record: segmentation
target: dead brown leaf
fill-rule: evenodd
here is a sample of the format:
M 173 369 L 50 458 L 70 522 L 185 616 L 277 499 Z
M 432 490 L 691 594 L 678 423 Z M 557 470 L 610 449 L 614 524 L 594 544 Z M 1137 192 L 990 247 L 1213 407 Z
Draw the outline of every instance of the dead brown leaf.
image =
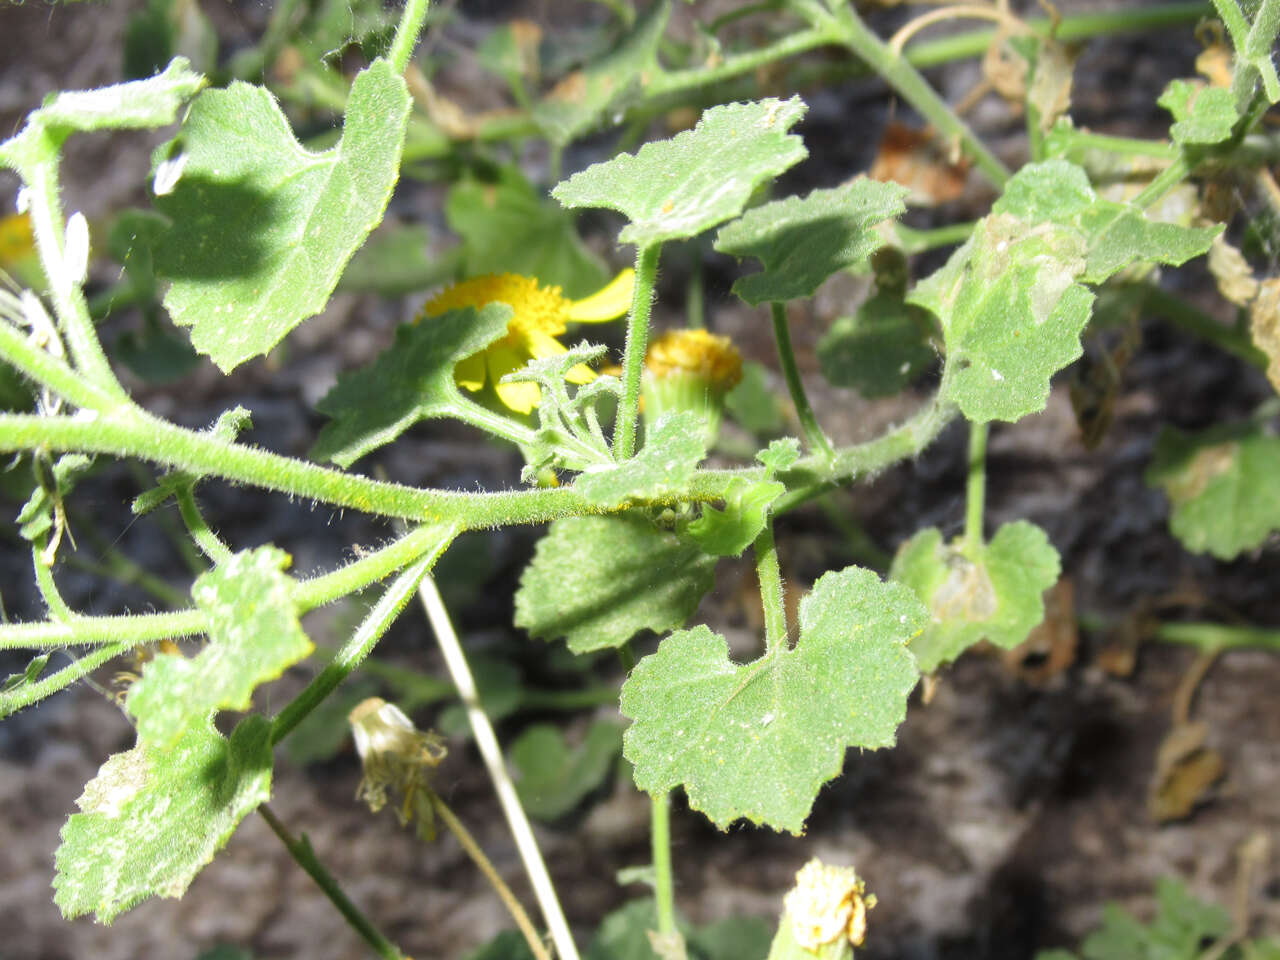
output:
M 1069 578 L 1064 577 L 1045 594 L 1045 617 L 1022 644 L 1002 654 L 1002 658 L 1006 666 L 1031 686 L 1041 687 L 1066 670 L 1075 662 L 1079 639 L 1074 602 L 1074 584 Z
M 1217 282 L 1219 291 L 1226 300 L 1241 306 L 1246 306 L 1257 294 L 1259 285 L 1250 266 L 1240 251 L 1219 235 L 1213 242 L 1208 254 L 1208 265 Z
M 1075 63 L 1080 48 L 1070 47 L 1052 39 L 1045 39 L 1039 46 L 1036 66 L 1027 95 L 1027 101 L 1039 112 L 1039 128 L 1046 134 L 1054 125 L 1058 119 L 1069 111 Z
M 953 162 L 948 157 L 948 146 L 930 131 L 917 130 L 902 124 L 892 122 L 886 127 L 877 156 L 868 175 L 874 180 L 899 183 L 911 191 L 910 201 L 918 205 L 935 205 L 955 200 L 963 194 L 967 179 L 969 162 L 962 158 Z
M 1280 277 L 1273 277 L 1261 282 L 1256 297 L 1250 307 L 1250 318 L 1252 338 L 1256 346 L 1268 356 L 1267 376 L 1275 389 L 1280 392 Z
M 1225 762 L 1218 752 L 1204 745 L 1209 729 L 1202 722 L 1186 722 L 1177 725 L 1166 735 L 1157 753 L 1156 768 L 1148 798 L 1148 811 L 1155 821 L 1162 823 L 1185 818 L 1205 799 L 1208 792 L 1226 773 Z

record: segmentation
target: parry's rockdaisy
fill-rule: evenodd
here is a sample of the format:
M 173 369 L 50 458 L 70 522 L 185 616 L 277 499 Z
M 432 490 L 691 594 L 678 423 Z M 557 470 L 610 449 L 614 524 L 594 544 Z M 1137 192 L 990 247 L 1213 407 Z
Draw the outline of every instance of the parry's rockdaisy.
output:
M 542 286 L 535 278 L 512 274 L 478 276 L 458 283 L 441 292 L 423 307 L 423 316 L 431 317 L 466 306 L 481 307 L 492 302 L 509 303 L 514 312 L 505 336 L 457 365 L 454 372 L 457 384 L 473 392 L 481 390 L 487 381 L 492 384 L 502 404 L 519 413 L 528 415 L 541 401 L 540 388 L 534 383 L 501 383 L 502 377 L 524 366 L 532 358 L 542 358 L 564 353 L 568 349 L 555 338 L 565 333 L 568 323 L 608 322 L 625 314 L 631 305 L 634 271 L 627 268 L 599 292 L 575 302 L 564 297 L 559 286 Z M 581 363 L 570 370 L 567 380 L 578 385 L 590 382 L 597 374 Z

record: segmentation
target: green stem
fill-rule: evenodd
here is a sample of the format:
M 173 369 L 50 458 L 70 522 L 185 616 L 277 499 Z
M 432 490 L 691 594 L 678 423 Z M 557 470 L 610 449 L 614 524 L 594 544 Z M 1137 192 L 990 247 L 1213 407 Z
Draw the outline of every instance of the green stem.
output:
M 1234 649 L 1259 649 L 1280 652 L 1280 630 L 1271 630 L 1254 627 L 1232 626 L 1210 623 L 1183 623 L 1164 623 L 1155 628 L 1154 638 L 1161 641 L 1192 646 L 1204 652 L 1213 652 Z
M 975 550 L 981 548 L 984 542 L 984 512 L 986 485 L 986 453 L 988 434 L 988 423 L 970 422 L 968 473 L 966 488 L 965 539 L 969 546 Z
M 455 404 L 451 411 L 452 415 L 462 421 L 519 446 L 529 447 L 535 442 L 536 434 L 534 430 L 509 418 L 463 398 L 462 404 Z
M 301 720 L 336 688 L 368 655 L 414 594 L 440 555 L 452 540 L 451 536 L 443 538 L 432 551 L 424 555 L 400 574 L 385 591 L 347 642 L 306 688 L 278 713 L 272 722 L 271 743 L 277 744 L 294 729 Z
M 659 73 L 644 87 L 646 98 L 655 98 L 701 88 L 757 70 L 778 60 L 788 58 L 818 47 L 835 43 L 836 39 L 831 30 L 821 25 L 806 30 L 798 31 L 759 49 L 728 56 L 718 65 L 708 68 L 701 67 Z
M 120 400 L 94 385 L 60 359 L 42 349 L 8 323 L 0 322 L 0 355 L 16 369 L 77 407 L 102 412 L 121 405 Z
M 136 586 L 148 593 L 160 603 L 171 609 L 177 609 L 189 602 L 189 595 L 148 571 L 131 558 L 107 542 L 90 527 L 89 537 L 100 560 L 91 560 L 82 555 L 83 551 L 73 552 L 64 558 L 68 565 L 97 576 L 108 578 L 123 586 Z M 77 527 L 85 526 L 82 522 Z
M 382 934 L 361 912 L 343 892 L 334 878 L 319 860 L 306 835 L 296 838 L 265 803 L 258 807 L 258 811 L 298 865 L 309 875 L 347 922 L 383 960 L 405 960 L 404 954 Z
M 67 687 L 86 676 L 111 659 L 129 651 L 134 645 L 131 641 L 101 647 L 85 654 L 66 667 L 34 683 L 23 685 L 10 692 L 0 692 L 0 720 L 23 708 L 31 705 Z
M 807 397 L 797 365 L 790 336 L 785 304 L 774 301 L 771 305 L 772 322 L 780 365 L 803 433 L 810 448 L 830 459 L 834 457 L 834 449 L 819 424 Z
M 651 796 L 651 844 L 658 934 L 670 934 L 675 932 L 674 883 L 671 850 L 669 794 L 665 792 Z
M 766 522 L 764 529 L 758 534 L 753 547 L 762 603 L 765 634 L 766 654 L 775 653 L 785 645 L 788 631 L 781 574 L 771 522 Z
M 1250 336 L 1237 332 L 1197 309 L 1184 299 L 1174 295 L 1153 284 L 1144 284 L 1143 309 L 1161 316 L 1190 333 L 1261 370 L 1266 371 L 1268 364 L 1267 356 L 1255 346 Z
M 184 484 L 175 491 L 175 498 L 178 504 L 180 514 L 193 540 L 214 565 L 222 564 L 232 557 L 233 552 L 209 527 L 194 498 L 194 493 L 190 484 Z
M 127 400 L 127 394 L 116 378 L 98 340 L 81 286 L 82 278 L 74 275 L 66 261 L 64 234 L 66 227 L 60 203 L 58 177 L 61 142 L 66 132 L 45 132 L 18 169 L 25 183 L 32 229 L 59 325 L 79 378 L 116 401 Z
M 995 186 L 1002 187 L 1010 177 L 1008 169 L 941 98 L 906 58 L 894 52 L 864 24 L 851 4 L 844 0 L 829 21 L 840 42 L 867 64 L 945 138 L 958 140 L 963 150 Z
M 639 248 L 637 252 L 632 307 L 629 315 L 625 347 L 622 397 L 619 404 L 614 436 L 613 453 L 617 461 L 627 460 L 635 453 L 639 401 L 641 393 L 641 380 L 647 347 L 650 317 L 661 244 L 655 243 Z
M 1095 149 L 1119 156 L 1140 157 L 1148 157 L 1171 162 L 1179 156 L 1179 149 L 1166 141 L 1152 140 L 1115 136 L 1084 130 L 1071 129 L 1066 135 L 1072 147 L 1080 150 Z
M 911 255 L 924 252 L 946 246 L 960 244 L 968 240 L 976 226 L 976 222 L 963 222 L 930 229 L 916 229 L 895 222 L 893 226 L 904 253 Z
M 1172 163 L 1153 178 L 1151 182 L 1130 201 L 1133 206 L 1144 209 L 1153 205 L 1188 176 L 1191 170 L 1191 163 L 1183 150 Z
M 403 73 L 407 67 L 420 34 L 430 6 L 430 0 L 407 0 L 387 57 L 397 74 Z
M 160 639 L 195 636 L 208 630 L 206 614 L 200 609 L 188 609 L 169 613 L 91 617 L 81 615 L 70 622 L 0 623 L 0 649 L 48 649 L 68 646 L 119 643 L 134 646 Z M 335 571 L 298 583 L 293 594 L 300 614 L 358 591 L 428 554 L 439 554 L 452 539 L 452 528 L 421 526 L 395 542 Z
M 31 549 L 32 562 L 38 589 L 51 617 L 56 621 L 69 622 L 75 619 L 75 615 L 61 595 L 53 578 L 51 566 L 43 561 L 41 555 L 47 541 L 47 537 L 42 537 L 33 543 Z

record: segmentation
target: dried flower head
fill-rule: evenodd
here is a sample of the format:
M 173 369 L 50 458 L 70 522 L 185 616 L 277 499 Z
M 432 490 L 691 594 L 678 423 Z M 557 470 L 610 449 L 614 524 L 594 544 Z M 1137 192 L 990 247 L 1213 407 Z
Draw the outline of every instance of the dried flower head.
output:
M 428 773 L 441 763 L 447 753 L 443 740 L 432 731 L 420 732 L 399 707 L 373 696 L 361 702 L 349 714 L 355 745 L 363 765 L 363 776 L 357 790 L 357 798 L 366 802 L 372 811 L 377 812 L 385 805 L 388 789 L 399 791 L 405 798 L 396 812 L 402 825 L 409 823 L 416 811 L 419 817 L 419 831 L 429 840 L 434 832 L 428 780 Z
M 875 895 L 865 895 L 865 884 L 851 867 L 827 866 L 816 858 L 811 860 L 796 874 L 796 885 L 784 898 L 785 912 L 791 923 L 795 942 L 815 953 L 823 945 L 836 942 L 842 937 L 855 947 L 863 945 L 866 933 L 867 913 L 876 903 Z

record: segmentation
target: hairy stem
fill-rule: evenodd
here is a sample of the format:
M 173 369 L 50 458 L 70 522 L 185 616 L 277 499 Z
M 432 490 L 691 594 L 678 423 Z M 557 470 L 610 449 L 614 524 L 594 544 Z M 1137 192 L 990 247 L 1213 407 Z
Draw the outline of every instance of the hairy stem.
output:
M 637 250 L 632 306 L 628 321 L 623 368 L 623 391 L 619 406 L 613 446 L 614 458 L 619 461 L 628 459 L 635 453 L 639 402 L 641 391 L 641 380 L 647 347 L 650 316 L 661 244 L 654 243 Z
M 762 603 L 765 632 L 766 653 L 773 653 L 785 645 L 788 631 L 781 574 L 771 522 L 768 522 L 755 540 L 753 548 Z
M 386 590 L 347 642 L 304 690 L 300 693 L 273 719 L 271 741 L 274 746 L 292 731 L 303 718 L 332 692 L 370 653 L 378 641 L 399 615 L 440 555 L 452 540 L 450 535 L 441 539 L 434 547 L 401 573 Z
M 297 838 L 266 804 L 262 804 L 257 810 L 295 861 L 313 880 L 347 922 L 382 960 L 406 960 L 403 953 L 377 929 L 342 891 L 336 880 L 320 861 L 306 835 Z
M 966 487 L 965 539 L 971 548 L 976 550 L 984 544 L 984 514 L 986 483 L 986 454 L 988 431 L 988 423 L 970 422 L 970 429 L 967 482 Z
M 651 846 L 658 931 L 661 935 L 675 933 L 674 884 L 671 850 L 669 793 L 664 792 L 651 796 Z
M 391 64 L 398 74 L 403 73 L 407 67 L 420 34 L 430 6 L 430 0 L 407 0 L 388 55 Z
M 778 357 L 790 396 L 806 440 L 811 450 L 832 459 L 835 453 L 830 441 L 823 431 L 810 404 L 798 369 L 790 336 L 785 304 L 774 301 L 771 305 L 771 315 Z

